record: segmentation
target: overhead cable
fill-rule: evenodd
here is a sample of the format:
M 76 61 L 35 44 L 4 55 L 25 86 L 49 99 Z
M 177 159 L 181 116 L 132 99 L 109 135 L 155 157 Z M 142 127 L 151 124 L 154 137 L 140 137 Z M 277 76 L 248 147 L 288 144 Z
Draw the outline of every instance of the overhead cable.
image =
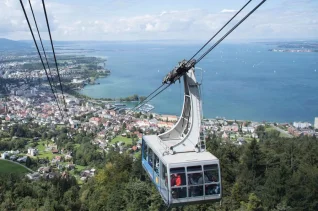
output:
M 229 21 L 228 20 L 226 24 L 224 24 L 222 28 L 217 32 L 202 46 L 188 61 L 192 60 L 196 55 L 210 43 L 224 28 L 239 14 L 252 0 L 250 0 L 234 15 Z
M 143 106 L 144 105 L 148 102 L 150 101 L 161 93 L 168 88 L 171 84 L 169 84 L 161 90 L 156 94 L 149 99 L 142 102 L 139 107 Z M 133 109 L 132 109 L 133 111 L 136 107 Z
M 145 101 L 153 94 L 157 91 L 163 86 L 165 85 L 163 83 L 162 85 L 157 88 L 157 89 L 152 92 L 141 102 L 140 102 L 133 108 L 131 109 L 133 110 L 139 107 L 139 105 L 140 105 Z
M 212 50 L 221 42 L 230 34 L 242 23 L 252 14 L 264 3 L 267 1 L 265 0 L 264 0 L 261 2 L 252 10 L 243 18 L 233 27 L 221 38 L 213 45 L 200 57 L 196 61 L 196 65 L 199 62 Z
M 54 93 L 54 91 L 50 80 L 44 63 L 40 52 L 34 35 L 33 31 L 31 26 L 26 12 L 23 4 L 22 0 L 20 0 L 20 3 L 22 8 L 27 22 L 33 39 L 35 45 L 40 58 L 42 64 L 44 69 L 52 92 L 56 102 L 59 110 L 62 116 L 62 118 L 64 118 L 60 106 Z
M 249 3 L 253 0 L 249 0 L 229 21 L 206 43 L 194 54 L 191 59 L 186 62 L 184 66 L 179 66 L 179 68 L 183 68 L 184 70 L 184 67 L 188 66 L 188 65 L 191 61 L 192 63 L 189 68 L 193 67 L 198 63 L 209 53 L 220 43 L 230 34 L 242 23 L 252 14 L 264 3 L 267 1 L 265 0 L 262 1 L 252 10 L 243 18 L 233 27 L 220 39 L 213 45 L 202 55 L 196 60 L 193 59 L 202 49 L 224 29 Z M 178 73 L 178 68 L 176 72 L 172 71 L 168 74 L 174 73 L 175 74 L 172 79 L 174 79 L 170 81 L 174 81 L 177 80 L 185 74 L 189 69 L 185 69 L 185 72 Z M 142 104 L 145 104 L 158 95 L 171 85 L 173 83 L 169 83 L 169 85 L 165 87 L 165 88 L 155 95 L 148 100 L 138 104 L 135 108 Z M 155 91 L 150 94 L 152 94 L 159 90 L 162 86 L 158 87 Z M 168 75 L 165 77 L 169 76 L 168 78 L 172 78 Z
M 43 0 L 42 1 L 42 3 L 45 16 L 48 30 L 49 35 L 50 39 L 50 41 L 54 57 L 55 64 L 56 68 L 59 81 L 62 94 L 63 98 L 64 106 L 65 106 L 65 110 L 67 109 L 63 88 L 61 81 L 60 75 L 58 67 L 58 65 L 55 52 L 52 38 L 50 28 L 48 19 L 45 5 L 45 1 Z
M 49 72 L 51 79 L 52 85 L 55 91 L 56 94 L 57 92 L 55 88 L 54 85 L 53 81 L 54 82 L 51 70 L 49 64 L 47 57 L 46 52 L 44 48 L 44 47 L 40 33 L 38 27 L 36 19 L 34 13 L 33 8 L 31 2 L 31 0 L 29 0 L 29 5 L 32 13 L 33 19 L 34 20 L 38 35 L 39 39 L 41 44 L 42 50 L 44 54 L 46 62 Z

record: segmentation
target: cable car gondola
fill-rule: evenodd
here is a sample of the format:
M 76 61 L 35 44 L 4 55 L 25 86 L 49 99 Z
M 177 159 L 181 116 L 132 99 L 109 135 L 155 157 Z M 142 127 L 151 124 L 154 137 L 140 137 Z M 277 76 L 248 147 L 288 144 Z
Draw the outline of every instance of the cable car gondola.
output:
M 184 84 L 184 102 L 181 116 L 176 124 L 171 130 L 159 135 L 145 135 L 142 139 L 142 165 L 155 185 L 167 205 L 178 205 L 201 202 L 202 201 L 216 201 L 221 199 L 222 194 L 221 177 L 219 159 L 210 153 L 206 151 L 204 138 L 200 134 L 202 114 L 200 93 L 199 89 L 199 85 L 196 80 L 193 67 L 183 76 Z
M 263 0 L 238 22 L 202 55 L 197 59 L 193 58 L 232 21 L 251 1 L 249 1 L 188 61 L 184 60 L 170 72 L 165 77 L 162 85 L 149 95 L 146 99 L 152 96 L 151 98 L 140 103 L 135 108 L 140 107 L 140 104 L 145 104 L 183 77 L 184 85 L 184 100 L 182 112 L 179 119 L 172 129 L 160 135 L 146 135 L 142 137 L 142 165 L 145 170 L 161 195 L 165 203 L 169 206 L 176 206 L 204 202 L 221 200 L 222 196 L 222 188 L 220 166 L 219 159 L 210 153 L 206 151 L 205 139 L 201 137 L 201 129 L 202 111 L 200 91 L 200 84 L 196 82 L 195 71 L 195 65 L 199 62 L 232 32 L 263 4 L 267 0 Z

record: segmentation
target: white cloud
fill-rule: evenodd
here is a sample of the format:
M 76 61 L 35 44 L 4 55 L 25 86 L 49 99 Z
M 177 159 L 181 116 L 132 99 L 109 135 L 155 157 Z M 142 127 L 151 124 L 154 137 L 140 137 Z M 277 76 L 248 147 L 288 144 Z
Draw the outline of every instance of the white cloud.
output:
M 57 40 L 101 40 L 169 39 L 207 39 L 223 25 L 233 14 L 237 10 L 229 9 L 224 9 L 219 12 L 213 12 L 202 9 L 164 10 L 156 12 L 143 13 L 141 12 L 137 15 L 133 13 L 122 15 L 114 13 L 110 15 L 104 12 L 103 8 L 82 8 L 71 5 L 52 2 L 47 3 L 46 7 L 49 17 L 53 38 Z M 302 11 L 294 11 L 290 8 L 277 7 L 276 9 L 261 9 L 256 12 L 231 35 L 230 38 L 242 39 L 245 38 L 281 38 L 290 36 L 300 38 L 313 37 L 318 35 L 318 13 L 317 8 L 313 8 Z M 0 36 L 16 39 L 31 39 L 19 1 L 13 0 L 0 0 Z M 41 31 L 47 31 L 41 2 L 32 0 L 32 3 L 38 22 Z M 24 1 L 27 10 L 29 11 L 28 2 Z M 30 20 L 32 15 L 28 12 Z M 240 14 L 238 18 L 244 16 Z
M 232 13 L 237 12 L 237 10 L 229 9 L 224 9 L 220 12 L 223 13 Z
M 28 25 L 23 12 L 20 2 L 16 0 L 0 0 L 0 36 L 8 37 L 8 35 L 12 35 L 9 38 L 21 39 L 25 39 L 27 37 L 31 38 Z M 37 23 L 40 31 L 45 32 L 47 31 L 46 20 L 45 22 L 42 4 L 42 2 L 33 0 L 31 1 L 34 12 L 37 19 Z M 48 3 L 47 8 L 48 15 L 50 22 L 50 27 L 52 31 L 56 29 L 57 20 L 53 16 L 50 9 L 51 9 L 52 5 Z M 31 25 L 34 30 L 36 30 L 32 15 L 28 1 L 24 0 L 23 3 Z

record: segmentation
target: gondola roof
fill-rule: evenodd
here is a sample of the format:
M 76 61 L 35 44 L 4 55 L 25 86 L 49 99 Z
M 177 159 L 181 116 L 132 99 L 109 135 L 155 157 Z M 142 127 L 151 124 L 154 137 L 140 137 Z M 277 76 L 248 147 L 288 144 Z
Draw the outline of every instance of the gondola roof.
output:
M 168 147 L 162 140 L 161 142 L 159 137 L 155 135 L 146 135 L 148 136 L 143 136 L 143 138 L 146 142 L 147 144 L 162 161 L 167 164 L 185 163 L 189 162 L 202 161 L 209 161 L 213 160 L 218 161 L 218 158 L 208 152 L 202 152 L 198 153 L 194 151 L 190 152 L 171 154 L 167 154 L 167 147 Z

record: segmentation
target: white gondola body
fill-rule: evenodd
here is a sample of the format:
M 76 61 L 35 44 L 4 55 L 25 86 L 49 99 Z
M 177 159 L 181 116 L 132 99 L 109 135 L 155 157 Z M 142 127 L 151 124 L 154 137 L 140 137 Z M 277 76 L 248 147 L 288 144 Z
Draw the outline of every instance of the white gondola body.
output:
M 142 165 L 155 185 L 167 205 L 178 205 L 203 202 L 208 201 L 216 201 L 220 200 L 222 195 L 221 176 L 219 161 L 215 156 L 205 150 L 205 140 L 200 136 L 202 115 L 202 110 L 200 92 L 200 86 L 197 82 L 195 77 L 194 68 L 192 68 L 183 76 L 184 84 L 184 102 L 181 115 L 174 127 L 165 133 L 158 135 L 145 135 L 142 139 Z

